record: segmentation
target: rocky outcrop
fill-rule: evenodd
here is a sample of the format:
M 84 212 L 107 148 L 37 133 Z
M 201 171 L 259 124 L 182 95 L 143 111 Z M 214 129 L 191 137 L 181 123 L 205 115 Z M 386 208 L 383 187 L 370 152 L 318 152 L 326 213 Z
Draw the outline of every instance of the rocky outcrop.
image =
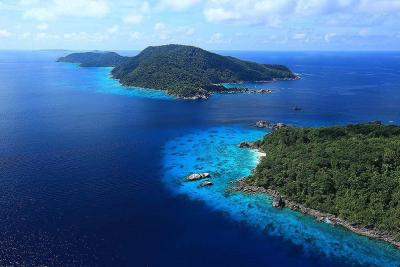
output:
M 261 128 L 270 128 L 272 124 L 270 121 L 262 120 L 256 122 L 256 127 Z
M 277 123 L 273 125 L 272 128 L 274 130 L 275 130 L 288 127 L 286 124 L 282 123 Z
M 275 130 L 287 127 L 289 126 L 284 123 L 273 123 L 269 121 L 263 120 L 259 120 L 261 121 L 257 121 L 255 125 L 258 128 L 266 128 Z
M 238 191 L 253 194 L 267 194 L 273 197 L 272 207 L 281 208 L 285 207 L 290 209 L 296 211 L 312 216 L 318 221 L 334 225 L 339 225 L 344 227 L 358 234 L 366 236 L 370 238 L 381 240 L 385 241 L 391 244 L 400 249 L 400 242 L 396 240 L 393 236 L 391 236 L 386 233 L 376 230 L 373 224 L 362 226 L 348 222 L 334 215 L 316 210 L 295 202 L 284 198 L 278 191 L 273 189 L 261 187 L 249 184 L 247 177 L 243 177 L 231 182 L 234 185 L 226 192 L 236 192 Z
M 259 147 L 257 143 L 255 142 L 249 142 L 243 141 L 245 142 L 242 142 L 239 144 L 238 145 L 239 148 L 243 148 L 258 149 Z
M 281 196 L 282 195 L 278 195 L 278 196 L 273 198 L 272 206 L 275 208 L 283 208 L 285 206 L 285 202 Z
M 203 89 L 200 89 L 198 93 L 192 96 L 178 96 L 178 99 L 191 100 L 206 100 L 210 97 L 210 93 L 207 91 Z
M 271 94 L 273 91 L 270 89 L 258 89 L 242 87 L 225 87 L 224 85 L 218 84 L 214 84 L 216 85 L 208 86 L 206 89 L 210 92 L 224 94 L 234 94 L 238 93 L 253 94 Z
M 207 178 L 210 178 L 211 177 L 209 173 L 196 173 L 192 174 L 186 177 L 186 180 L 191 181 L 195 181 Z

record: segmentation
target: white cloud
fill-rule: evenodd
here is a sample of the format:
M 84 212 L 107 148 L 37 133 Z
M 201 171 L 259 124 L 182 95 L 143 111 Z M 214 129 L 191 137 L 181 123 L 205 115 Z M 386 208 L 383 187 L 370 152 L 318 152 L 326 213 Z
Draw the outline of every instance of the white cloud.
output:
M 129 24 L 138 24 L 142 23 L 145 18 L 145 16 L 149 14 L 151 12 L 151 8 L 149 3 L 145 1 L 140 4 L 134 3 L 131 8 L 133 8 L 132 9 L 131 13 L 127 15 L 122 18 L 123 22 Z
M 204 10 L 204 14 L 207 20 L 211 22 L 231 21 L 240 19 L 240 14 L 233 11 L 231 11 L 221 8 L 209 8 Z
M 89 33 L 84 31 L 78 32 L 74 32 L 64 33 L 62 37 L 67 40 L 72 41 L 89 41 L 96 42 L 109 40 L 111 35 L 108 31 L 108 29 L 105 30 L 107 31 L 101 32 L 97 32 Z
M 18 5 L 23 6 L 28 6 L 36 4 L 40 1 L 36 0 L 20 0 L 18 3 Z
M 164 31 L 166 29 L 166 25 L 163 23 L 162 23 L 158 22 L 160 23 L 156 23 L 154 27 L 155 30 L 158 31 Z
M 158 4 L 158 8 L 161 9 L 168 9 L 176 11 L 183 11 L 188 9 L 202 2 L 202 0 L 160 0 L 160 2 Z
M 12 33 L 5 29 L 0 29 L 0 38 L 6 38 L 11 36 L 12 34 Z
M 21 34 L 19 34 L 19 38 L 23 39 L 27 39 L 31 37 L 32 35 L 33 34 L 29 32 L 25 32 Z
M 42 21 L 53 20 L 63 16 L 86 17 L 102 17 L 106 15 L 109 11 L 109 6 L 105 0 L 52 0 L 47 6 L 43 7 L 42 6 L 29 8 L 24 13 L 24 17 Z
M 154 29 L 158 38 L 161 40 L 168 40 L 173 41 L 182 40 L 182 38 L 188 37 L 193 35 L 196 31 L 197 30 L 193 27 L 189 26 L 173 26 L 169 25 L 159 22 L 154 25 Z
M 107 28 L 106 32 L 107 30 L 107 34 L 108 33 L 112 34 L 117 32 L 119 31 L 119 27 L 118 25 L 114 25 L 114 26 Z
M 56 34 L 51 34 L 44 32 L 38 32 L 40 33 L 36 33 L 33 37 L 34 37 L 34 40 L 55 40 L 60 38 L 60 36 Z
M 47 30 L 49 26 L 49 25 L 45 23 L 41 23 L 37 25 L 36 24 L 36 29 L 40 30 L 41 31 Z
M 169 31 L 164 23 L 159 23 L 161 22 L 157 23 L 156 23 L 154 27 L 154 30 L 157 32 L 159 39 L 164 40 L 168 39 L 169 37 Z
M 212 34 L 212 35 L 209 40 L 209 43 L 221 43 L 223 40 L 223 34 L 221 33 L 216 33 Z
M 365 29 L 361 29 L 358 33 L 359 36 L 364 37 L 368 36 L 369 34 L 369 30 L 364 28 Z
M 292 39 L 297 40 L 302 40 L 306 38 L 306 34 L 304 33 L 295 33 L 292 37 Z
M 84 40 L 88 39 L 89 36 L 88 33 L 84 32 L 74 32 L 70 33 L 66 33 L 63 35 L 64 39 L 71 40 Z
M 337 36 L 337 34 L 335 33 L 328 33 L 324 35 L 324 39 L 328 44 L 332 39 L 333 38 Z
M 130 34 L 130 40 L 137 40 L 141 39 L 142 35 L 140 32 L 134 32 Z
M 180 29 L 187 35 L 193 35 L 196 31 L 196 29 L 192 27 L 191 27 L 188 28 L 184 27 Z
M 128 15 L 123 18 L 123 22 L 129 24 L 138 24 L 142 23 L 142 22 L 144 18 L 144 16 L 139 14 L 131 14 L 133 15 Z
M 365 20 L 372 19 L 364 14 L 376 16 L 383 16 L 389 14 L 399 15 L 400 9 L 400 0 L 300 0 L 244 0 L 240 1 L 234 0 L 208 0 L 204 8 L 203 13 L 207 21 L 214 22 L 230 22 L 250 24 L 265 24 L 275 26 L 281 24 L 284 20 L 287 25 L 289 20 L 296 21 L 307 19 L 319 18 L 321 22 L 325 23 L 329 19 L 328 15 L 339 14 L 338 19 L 354 21 L 355 18 Z

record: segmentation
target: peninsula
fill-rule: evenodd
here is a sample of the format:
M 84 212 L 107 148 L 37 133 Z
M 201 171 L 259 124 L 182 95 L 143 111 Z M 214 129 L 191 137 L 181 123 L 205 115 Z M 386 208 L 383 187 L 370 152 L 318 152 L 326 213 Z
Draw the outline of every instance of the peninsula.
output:
M 335 127 L 309 128 L 286 127 L 275 130 L 262 140 L 241 147 L 256 148 L 266 153 L 250 177 L 239 179 L 234 190 L 249 192 L 266 193 L 274 197 L 273 206 L 278 208 L 287 207 L 313 216 L 322 221 L 342 226 L 357 233 L 373 238 L 390 242 L 400 249 L 400 126 L 388 125 L 383 125 L 379 122 Z
M 212 93 L 232 93 L 236 92 L 255 93 L 270 93 L 270 90 L 257 90 L 245 88 L 227 88 L 222 85 L 226 83 L 252 82 L 299 79 L 292 71 L 283 65 L 267 64 L 260 64 L 231 57 L 219 55 L 193 46 L 177 45 L 164 45 L 162 46 L 152 46 L 145 49 L 136 56 L 132 57 L 125 57 L 113 52 L 97 52 L 75 53 L 62 57 L 57 61 L 62 62 L 78 63 L 83 67 L 113 67 L 112 77 L 120 81 L 121 85 L 162 90 L 166 90 L 168 94 L 181 98 L 206 99 Z

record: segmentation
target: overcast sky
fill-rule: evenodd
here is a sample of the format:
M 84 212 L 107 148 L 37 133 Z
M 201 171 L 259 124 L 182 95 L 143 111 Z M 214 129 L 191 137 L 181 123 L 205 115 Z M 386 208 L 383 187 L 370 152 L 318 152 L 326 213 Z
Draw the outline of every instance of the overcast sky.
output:
M 109 50 L 138 50 L 150 45 L 158 45 L 170 43 L 190 44 L 213 50 L 400 50 L 400 0 L 221 0 L 151 0 L 147 1 L 121 0 L 0 0 L 0 49 L 67 49 L 90 50 L 94 49 Z

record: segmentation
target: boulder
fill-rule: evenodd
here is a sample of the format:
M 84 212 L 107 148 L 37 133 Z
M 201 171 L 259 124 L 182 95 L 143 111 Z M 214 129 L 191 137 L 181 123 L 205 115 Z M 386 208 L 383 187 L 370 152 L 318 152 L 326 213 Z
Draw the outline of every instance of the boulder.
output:
M 194 181 L 203 179 L 211 177 L 209 173 L 195 173 L 193 174 L 192 174 L 186 177 L 187 180 L 190 181 Z
M 274 197 L 272 204 L 273 207 L 276 208 L 283 208 L 285 206 L 285 202 L 284 201 L 280 195 L 276 196 L 278 197 Z
M 200 186 L 201 187 L 206 187 L 211 186 L 214 184 L 210 181 L 205 181 L 201 183 Z
M 365 225 L 364 228 L 365 229 L 369 230 L 373 230 L 375 227 L 375 225 L 373 224 L 367 224 L 369 225 Z
M 272 128 L 276 130 L 277 129 L 285 128 L 288 126 L 286 124 L 282 123 L 276 123 Z
M 261 120 L 256 122 L 256 127 L 261 128 L 267 128 L 271 127 L 271 122 L 265 120 Z
M 250 142 L 242 142 L 237 146 L 240 148 L 252 148 L 254 147 L 254 143 Z

